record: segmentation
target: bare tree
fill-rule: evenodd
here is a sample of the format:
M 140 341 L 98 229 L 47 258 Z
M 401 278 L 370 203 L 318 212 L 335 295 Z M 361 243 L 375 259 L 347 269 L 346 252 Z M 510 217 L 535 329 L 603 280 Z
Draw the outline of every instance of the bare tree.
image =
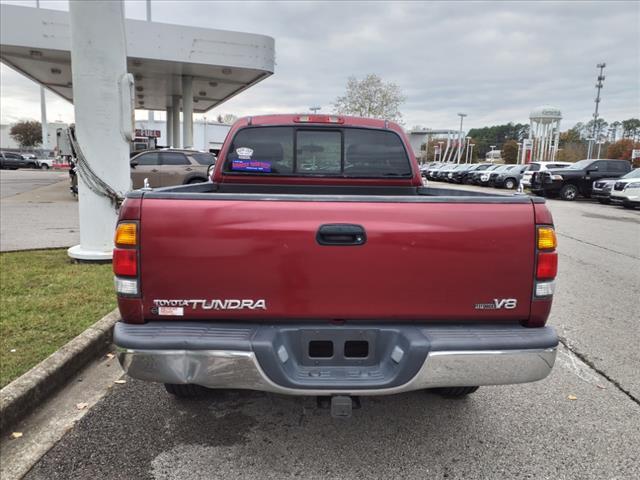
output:
M 365 117 L 391 120 L 401 122 L 402 115 L 399 109 L 405 98 L 400 89 L 396 84 L 384 81 L 375 74 L 370 74 L 360 81 L 355 77 L 349 77 L 345 95 L 338 97 L 333 104 L 335 113 Z
M 232 114 L 219 114 L 217 118 L 218 123 L 227 124 L 233 124 L 238 118 L 236 115 Z

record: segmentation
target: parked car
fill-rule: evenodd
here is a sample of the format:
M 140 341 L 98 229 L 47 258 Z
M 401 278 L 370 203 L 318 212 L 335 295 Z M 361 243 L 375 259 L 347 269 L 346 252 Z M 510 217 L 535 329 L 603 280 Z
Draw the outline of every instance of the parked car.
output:
M 462 171 L 468 166 L 464 164 L 458 164 L 454 166 L 449 170 L 447 172 L 446 178 L 443 179 L 448 182 L 453 183 L 455 182 L 454 177 L 457 171 Z
M 2 151 L 0 154 L 0 168 L 5 169 L 32 168 L 36 165 L 35 160 L 26 159 L 24 156 L 18 153 Z
M 605 204 L 610 204 L 610 197 L 613 186 L 618 179 L 614 178 L 615 179 L 601 179 L 593 182 L 591 196 L 591 198 L 596 200 L 600 203 Z
M 446 181 L 450 172 L 452 172 L 457 168 L 458 164 L 449 162 L 444 164 L 442 168 L 438 169 L 434 174 L 434 180 L 441 181 Z
M 532 162 L 528 165 L 528 169 L 523 173 L 522 182 L 523 187 L 529 188 L 531 184 L 531 178 L 534 172 L 543 172 L 549 169 L 564 168 L 570 167 L 573 164 L 569 162 Z
M 438 168 L 434 168 L 434 169 L 430 171 L 431 175 L 431 179 L 439 182 L 444 181 L 444 177 L 446 177 L 448 172 L 455 167 L 455 163 L 448 162 L 441 164 Z
M 602 204 L 610 204 L 610 196 L 615 183 L 620 180 L 636 178 L 640 175 L 640 169 L 635 169 L 620 178 L 607 178 L 598 180 L 593 182 L 591 198 L 598 200 Z
M 444 182 L 446 179 L 449 172 L 453 171 L 457 164 L 449 162 L 441 164 L 443 165 L 433 172 L 433 180 L 440 182 Z
M 382 395 L 429 388 L 447 396 L 465 396 L 480 386 L 532 382 L 547 377 L 553 366 L 559 341 L 552 327 L 545 326 L 551 307 L 557 269 L 556 239 L 551 215 L 540 198 L 424 187 L 407 135 L 396 122 L 340 116 L 307 114 L 259 116 L 237 120 L 226 137 L 210 183 L 129 192 L 120 209 L 112 261 L 121 320 L 113 330 L 119 361 L 130 377 L 164 384 L 168 393 L 181 397 L 196 396 L 206 388 L 249 389 L 286 394 L 329 397 L 334 416 L 349 416 L 354 395 Z
M 159 187 L 195 183 L 206 182 L 208 178 L 208 167 L 215 163 L 215 158 L 211 153 L 192 150 L 165 149 L 161 150 L 148 150 L 140 153 L 131 159 L 131 175 L 134 189 L 141 188 L 146 177 L 151 187 Z
M 476 184 L 476 185 L 480 183 L 480 177 L 485 173 L 493 170 L 499 166 L 494 164 L 486 163 L 480 165 L 474 170 L 468 174 L 465 180 L 465 184 Z
M 501 165 L 497 165 L 496 168 L 487 170 L 480 176 L 480 181 L 483 186 L 493 186 L 494 184 L 493 180 L 502 172 L 507 171 L 510 169 L 515 167 L 517 165 L 507 164 L 503 164 Z
M 489 184 L 497 188 L 505 188 L 511 190 L 515 189 L 522 181 L 523 174 L 528 170 L 529 165 L 512 165 L 507 168 L 499 172 L 493 172 L 490 179 Z
M 434 164 L 434 162 L 430 162 L 428 163 L 424 163 L 420 164 L 419 169 L 422 176 L 425 177 L 426 175 L 426 173 L 430 166 Z
M 620 178 L 613 186 L 611 193 L 610 202 L 616 204 L 621 203 L 626 208 L 635 208 L 640 206 L 640 168 L 637 168 L 628 174 Z
M 542 172 L 535 172 L 531 180 L 531 189 L 533 193 L 545 196 L 554 196 L 559 195 L 562 200 L 574 200 L 580 195 L 589 198 L 591 194 L 594 181 L 603 178 L 618 178 L 631 171 L 631 164 L 628 160 L 592 159 L 587 159 L 579 161 L 564 169 L 555 169 Z
M 481 186 L 488 186 L 491 175 L 491 173 L 495 172 L 499 172 L 506 165 L 494 165 L 478 173 L 477 176 L 474 173 L 473 179 L 474 183 Z
M 479 163 L 468 163 L 463 165 L 463 167 L 456 170 L 451 177 L 451 180 L 455 183 L 465 183 L 469 175 L 481 164 Z
M 53 164 L 54 160 L 53 158 L 39 158 L 35 161 L 37 161 L 37 167 L 43 170 L 49 170 L 47 169 L 53 168 Z
M 425 174 L 427 179 L 432 180 L 436 180 L 436 177 L 437 171 L 443 168 L 447 165 L 449 165 L 450 164 L 442 163 L 436 163 L 427 169 Z

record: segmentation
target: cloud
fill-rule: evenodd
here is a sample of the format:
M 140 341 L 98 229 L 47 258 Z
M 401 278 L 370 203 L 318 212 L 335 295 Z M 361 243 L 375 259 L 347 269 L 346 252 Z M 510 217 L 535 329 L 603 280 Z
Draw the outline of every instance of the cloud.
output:
M 408 99 L 402 109 L 407 126 L 418 124 L 436 128 L 457 128 L 459 111 L 466 112 L 465 126 L 475 127 L 512 121 L 526 122 L 531 109 L 541 104 L 552 104 L 562 109 L 564 127 L 589 120 L 594 106 L 596 62 L 607 61 L 605 87 L 602 93 L 601 114 L 606 120 L 625 119 L 640 113 L 640 4 L 632 2 L 204 2 L 153 1 L 152 12 L 154 21 L 266 34 L 276 38 L 276 71 L 273 76 L 209 113 L 209 117 L 222 113 L 253 114 L 276 112 L 305 111 L 312 105 L 321 105 L 328 112 L 335 98 L 343 92 L 348 77 L 375 73 L 401 87 Z M 30 115 L 39 116 L 38 97 L 27 91 L 28 80 L 11 75 L 2 68 L 2 120 Z M 145 2 L 127 2 L 127 17 L 141 19 L 145 17 Z M 59 104 L 48 106 L 54 118 Z

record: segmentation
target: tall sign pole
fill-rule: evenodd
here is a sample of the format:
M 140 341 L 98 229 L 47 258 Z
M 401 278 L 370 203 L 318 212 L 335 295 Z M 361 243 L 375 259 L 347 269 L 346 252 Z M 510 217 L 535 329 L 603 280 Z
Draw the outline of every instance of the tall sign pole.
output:
M 606 67 L 606 63 L 603 62 L 596 65 L 596 68 L 600 69 L 597 79 L 596 87 L 597 91 L 597 95 L 595 99 L 595 111 L 593 115 L 593 126 L 588 146 L 588 153 L 587 158 L 590 159 L 592 158 L 594 142 L 597 140 L 596 136 L 599 132 L 598 131 L 598 123 L 600 96 L 601 91 L 605 77 L 603 74 L 604 68 Z

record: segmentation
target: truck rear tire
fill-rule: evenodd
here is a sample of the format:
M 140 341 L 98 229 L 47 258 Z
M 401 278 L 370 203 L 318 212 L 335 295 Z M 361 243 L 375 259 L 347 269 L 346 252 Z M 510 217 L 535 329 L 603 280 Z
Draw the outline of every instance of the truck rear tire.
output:
M 207 389 L 199 385 L 189 384 L 164 384 L 166 391 L 170 394 L 180 398 L 197 398 L 203 396 Z
M 47 170 L 51 167 L 47 166 L 49 165 L 44 163 L 42 164 L 41 164 L 40 168 L 43 170 Z
M 429 390 L 432 392 L 444 397 L 455 398 L 463 397 L 472 393 L 478 390 L 479 386 L 471 386 L 469 387 L 450 387 L 436 388 Z
M 571 184 L 566 184 L 568 185 L 563 186 L 561 190 L 560 191 L 560 199 L 568 201 L 572 201 L 576 199 L 578 195 L 578 189 L 575 185 Z

